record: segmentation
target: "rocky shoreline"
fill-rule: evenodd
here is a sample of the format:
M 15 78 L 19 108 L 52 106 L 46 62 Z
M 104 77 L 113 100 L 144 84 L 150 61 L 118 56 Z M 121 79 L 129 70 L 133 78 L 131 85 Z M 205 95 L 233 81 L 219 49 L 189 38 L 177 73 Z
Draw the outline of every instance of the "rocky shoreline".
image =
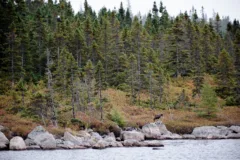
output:
M 4 127 L 0 125 L 0 150 L 36 150 L 67 149 L 85 149 L 89 148 L 98 149 L 102 149 L 110 147 L 161 147 L 165 146 L 161 142 L 161 140 L 172 139 L 172 140 L 177 139 L 240 139 L 240 126 L 233 126 L 229 127 L 221 126 L 213 127 L 215 126 L 206 126 L 198 127 L 194 128 L 192 134 L 187 134 L 181 135 L 168 131 L 165 125 L 161 121 L 157 121 L 157 122 L 144 125 L 141 129 L 128 128 L 128 129 L 124 131 L 120 130 L 120 136 L 116 137 L 116 135 L 112 132 L 107 135 L 102 136 L 98 133 L 90 129 L 88 130 L 83 130 L 73 133 L 73 134 L 69 131 L 65 131 L 64 136 L 60 138 L 58 138 L 47 131 L 41 126 L 36 127 L 35 129 L 30 132 L 25 140 L 21 137 L 18 136 L 14 137 L 9 141 L 3 133 Z

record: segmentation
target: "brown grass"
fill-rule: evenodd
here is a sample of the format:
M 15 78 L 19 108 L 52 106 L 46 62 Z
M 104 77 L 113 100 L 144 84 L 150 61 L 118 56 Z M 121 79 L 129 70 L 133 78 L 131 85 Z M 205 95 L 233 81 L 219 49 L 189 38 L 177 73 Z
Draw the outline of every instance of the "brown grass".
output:
M 219 110 L 216 118 L 211 119 L 201 118 L 194 112 L 192 108 L 184 108 L 177 110 L 173 110 L 165 109 L 167 110 L 154 109 L 154 110 L 131 104 L 126 92 L 110 88 L 104 91 L 103 92 L 103 97 L 107 98 L 108 102 L 104 106 L 104 121 L 100 121 L 100 115 L 98 110 L 90 111 L 85 112 L 87 113 L 79 112 L 81 111 L 76 112 L 76 118 L 80 120 L 84 124 L 88 127 L 94 128 L 95 130 L 103 133 L 108 131 L 109 126 L 115 125 L 115 123 L 109 120 L 108 116 L 111 112 L 114 109 L 121 113 L 125 120 L 127 126 L 140 127 L 148 123 L 153 122 L 153 116 L 162 112 L 165 116 L 161 120 L 166 124 L 167 128 L 173 132 L 182 133 L 190 133 L 194 127 L 208 125 L 223 125 L 227 126 L 234 125 L 240 125 L 240 107 L 225 107 Z M 11 107 L 12 97 L 10 96 L 0 96 L 0 124 L 9 128 L 16 135 L 26 136 L 31 130 L 38 125 L 43 125 L 39 122 L 35 122 L 31 119 L 23 118 L 18 115 L 13 115 L 5 111 L 7 108 Z M 192 91 L 194 87 L 193 80 L 186 78 L 178 78 L 170 82 L 169 89 L 165 85 L 165 90 L 167 94 L 167 99 L 169 102 L 173 102 L 177 100 L 183 89 L 184 89 L 186 94 L 189 98 L 190 103 L 194 103 L 198 104 L 201 100 L 200 98 L 192 98 Z M 72 117 L 71 110 L 65 112 L 67 105 L 61 102 L 61 107 L 57 109 L 62 110 L 62 113 L 58 115 L 60 120 L 59 125 L 61 122 L 62 128 L 55 128 L 50 125 L 46 128 L 52 133 L 60 136 L 64 134 L 65 128 L 70 128 L 73 130 L 78 130 L 82 127 L 78 125 L 71 124 L 71 119 Z M 149 99 L 149 95 L 146 90 L 140 93 L 141 101 L 146 101 Z M 209 75 L 205 75 L 205 81 L 213 86 L 216 85 L 213 78 Z M 25 99 L 29 101 L 29 97 Z
M 129 104 L 128 98 L 125 93 L 119 90 L 109 89 L 104 92 L 104 96 L 108 97 L 111 105 L 120 112 L 122 113 L 126 120 L 128 126 L 138 126 L 140 127 L 147 123 L 153 122 L 153 116 L 162 112 L 165 116 L 161 119 L 171 131 L 181 133 L 190 133 L 194 127 L 208 125 L 223 125 L 227 126 L 235 124 L 240 125 L 240 107 L 226 107 L 221 110 L 220 108 L 216 118 L 211 119 L 201 118 L 193 111 L 184 109 L 185 110 L 153 110 L 148 108 L 144 108 L 134 105 Z M 175 94 L 181 92 L 181 89 L 174 86 L 173 85 L 171 94 Z M 192 86 L 192 82 L 189 81 L 185 88 L 189 90 Z M 186 92 L 189 94 L 190 92 Z M 199 101 L 198 99 L 195 101 Z

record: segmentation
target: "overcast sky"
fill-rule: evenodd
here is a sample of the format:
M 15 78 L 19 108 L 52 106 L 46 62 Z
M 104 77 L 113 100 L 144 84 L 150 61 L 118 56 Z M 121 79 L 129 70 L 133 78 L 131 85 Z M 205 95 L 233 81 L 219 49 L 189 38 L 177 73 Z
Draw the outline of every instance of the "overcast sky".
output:
M 208 18 L 212 17 L 214 11 L 219 13 L 221 17 L 224 16 L 229 16 L 232 21 L 235 18 L 239 20 L 240 20 L 240 0 L 162 0 L 163 3 L 167 8 L 168 13 L 172 16 L 177 16 L 180 12 L 180 11 L 185 12 L 186 10 L 188 11 L 194 6 L 197 10 L 200 17 L 200 11 L 202 6 L 204 6 Z M 150 9 L 151 10 L 154 1 L 157 1 L 156 2 L 159 8 L 160 0 L 134 0 L 130 0 L 131 5 L 133 14 L 135 15 L 140 11 L 142 15 L 148 13 Z M 114 7 L 119 8 L 120 4 L 121 1 L 122 1 L 125 7 L 127 6 L 127 0 L 93 0 L 88 0 L 88 2 L 93 9 L 98 12 L 103 6 L 104 6 L 109 9 L 114 9 Z M 83 8 L 83 6 L 84 0 L 70 0 L 75 13 L 80 10 L 80 9 L 81 3 Z

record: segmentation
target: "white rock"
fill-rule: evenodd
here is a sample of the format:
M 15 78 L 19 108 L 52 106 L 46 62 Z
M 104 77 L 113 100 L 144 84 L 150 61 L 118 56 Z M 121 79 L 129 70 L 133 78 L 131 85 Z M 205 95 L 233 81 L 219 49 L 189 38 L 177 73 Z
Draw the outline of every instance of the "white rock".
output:
M 157 127 L 156 123 L 151 123 L 147 124 L 142 127 L 142 131 L 147 139 L 156 139 L 160 137 L 161 135 L 161 133 L 158 126 Z
M 7 148 L 7 146 L 9 143 L 9 141 L 6 137 L 1 131 L 0 134 L 0 150 L 3 149 Z
M 25 150 L 27 148 L 25 143 L 23 139 L 21 139 L 23 138 L 18 136 L 13 138 L 10 140 L 10 148 L 9 146 L 10 150 Z
M 132 139 L 130 140 L 143 141 L 144 139 L 144 134 L 140 132 L 136 131 L 123 131 L 121 134 L 121 136 L 124 141 L 127 140 Z
M 35 137 L 34 142 L 38 145 L 43 149 L 55 149 L 56 147 L 56 141 L 53 135 L 47 132 L 46 133 L 40 134 Z
M 236 133 L 240 133 L 240 126 L 231 126 L 229 129 Z

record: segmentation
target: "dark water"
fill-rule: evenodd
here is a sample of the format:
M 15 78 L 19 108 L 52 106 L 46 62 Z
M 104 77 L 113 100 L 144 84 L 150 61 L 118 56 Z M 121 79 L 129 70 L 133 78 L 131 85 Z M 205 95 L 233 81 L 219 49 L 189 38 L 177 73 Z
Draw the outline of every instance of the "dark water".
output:
M 240 140 L 173 140 L 171 141 L 161 141 L 166 146 L 158 150 L 154 150 L 150 147 L 151 148 L 110 148 L 102 150 L 95 150 L 91 149 L 83 150 L 64 150 L 42 151 L 6 151 L 0 152 L 0 160 L 187 160 L 236 160 L 240 160 Z

